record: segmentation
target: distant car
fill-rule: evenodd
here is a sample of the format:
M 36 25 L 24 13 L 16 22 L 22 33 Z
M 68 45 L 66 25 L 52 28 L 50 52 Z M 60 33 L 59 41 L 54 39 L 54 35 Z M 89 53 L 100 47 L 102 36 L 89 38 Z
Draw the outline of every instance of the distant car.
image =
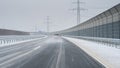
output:
M 53 35 L 60 36 L 60 34 L 59 34 L 55 34 Z

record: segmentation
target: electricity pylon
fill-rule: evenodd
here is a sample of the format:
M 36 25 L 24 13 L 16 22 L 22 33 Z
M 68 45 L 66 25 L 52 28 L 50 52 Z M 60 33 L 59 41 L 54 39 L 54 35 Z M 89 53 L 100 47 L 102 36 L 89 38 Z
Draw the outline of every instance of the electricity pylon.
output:
M 48 15 L 46 20 L 47 26 L 47 32 L 49 32 L 49 17 Z
M 75 10 L 77 10 L 77 25 L 80 24 L 81 20 L 81 11 L 85 10 L 87 9 L 82 8 L 81 5 L 82 4 L 85 2 L 79 2 L 81 1 L 77 0 L 78 1 L 73 3 L 77 3 L 77 8 L 72 9 Z

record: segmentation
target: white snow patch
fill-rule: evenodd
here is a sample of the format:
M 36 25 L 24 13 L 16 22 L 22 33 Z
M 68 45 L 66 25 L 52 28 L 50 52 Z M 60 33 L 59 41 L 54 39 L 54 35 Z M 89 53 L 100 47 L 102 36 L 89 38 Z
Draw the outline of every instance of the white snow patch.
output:
M 22 43 L 27 42 L 28 42 L 41 39 L 46 38 L 48 36 L 44 36 L 44 37 L 32 39 L 22 40 L 24 41 L 18 41 L 10 43 L 0 44 L 0 47 L 9 46 Z
M 113 47 L 105 46 L 105 45 L 92 42 L 84 40 L 72 38 L 66 37 L 62 37 L 72 42 L 78 46 L 91 56 L 100 62 L 102 62 L 102 64 L 109 68 L 120 68 L 120 49 L 115 48 Z

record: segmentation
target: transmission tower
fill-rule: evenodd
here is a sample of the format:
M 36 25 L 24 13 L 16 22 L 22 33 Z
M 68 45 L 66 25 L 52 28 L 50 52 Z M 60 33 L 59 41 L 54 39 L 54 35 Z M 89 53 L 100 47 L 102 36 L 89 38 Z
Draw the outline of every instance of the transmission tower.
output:
M 49 19 L 50 21 L 49 16 L 47 16 L 46 22 L 47 20 L 46 24 L 47 22 L 47 32 L 49 32 Z
M 77 4 L 77 8 L 76 8 L 72 10 L 77 10 L 77 25 L 80 24 L 81 20 L 81 11 L 85 10 L 87 9 L 82 8 L 81 5 L 82 4 L 85 2 L 79 2 L 81 1 L 77 0 L 77 2 L 73 2 Z

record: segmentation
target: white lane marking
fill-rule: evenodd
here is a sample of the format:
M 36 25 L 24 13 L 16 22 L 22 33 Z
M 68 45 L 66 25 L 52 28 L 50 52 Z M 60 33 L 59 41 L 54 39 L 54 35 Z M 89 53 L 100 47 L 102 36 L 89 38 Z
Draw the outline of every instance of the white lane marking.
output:
M 63 41 L 61 39 L 60 46 L 59 52 L 56 65 L 56 68 L 59 68 L 60 67 L 60 63 L 63 52 L 63 43 L 62 45 Z
M 0 66 L 4 66 L 5 65 L 6 67 L 6 64 L 10 64 L 10 62 L 14 61 L 26 55 L 27 55 L 40 48 L 40 46 L 37 47 L 32 50 L 28 52 L 18 56 L 11 59 L 0 64 Z
M 72 62 L 74 62 L 74 58 L 72 56 Z
M 42 46 L 39 46 L 35 48 L 32 50 L 36 50 L 40 48 Z
M 0 58 L 0 62 L 5 60 L 6 59 L 13 57 L 21 53 L 22 52 L 17 52 L 12 54 L 11 54 Z
M 17 46 L 17 47 L 4 49 L 5 50 L 0 51 L 0 54 L 9 52 L 15 50 L 16 50 L 23 47 L 24 46 L 19 47 L 21 46 Z

